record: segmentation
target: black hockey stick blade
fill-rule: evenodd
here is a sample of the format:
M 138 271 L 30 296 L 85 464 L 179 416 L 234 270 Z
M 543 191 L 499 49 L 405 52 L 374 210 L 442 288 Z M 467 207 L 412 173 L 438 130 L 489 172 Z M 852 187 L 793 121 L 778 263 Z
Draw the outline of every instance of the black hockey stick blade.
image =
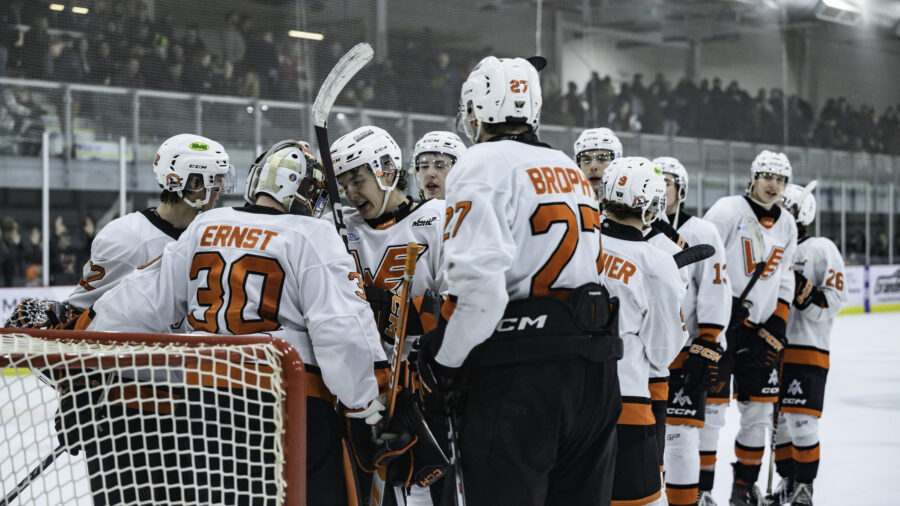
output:
M 676 265 L 680 268 L 706 259 L 714 255 L 716 250 L 712 245 L 706 244 L 700 244 L 691 246 L 673 255 Z
M 17 486 L 10 491 L 3 500 L 0 500 L 0 506 L 7 506 L 23 491 L 48 467 L 54 462 L 59 455 L 66 451 L 65 445 L 59 444 L 51 454 L 44 458 L 44 460 L 30 472 L 28 476 L 23 479 Z
M 547 59 L 541 56 L 536 55 L 525 59 L 530 62 L 535 68 L 538 72 L 542 71 L 546 67 L 548 63 Z

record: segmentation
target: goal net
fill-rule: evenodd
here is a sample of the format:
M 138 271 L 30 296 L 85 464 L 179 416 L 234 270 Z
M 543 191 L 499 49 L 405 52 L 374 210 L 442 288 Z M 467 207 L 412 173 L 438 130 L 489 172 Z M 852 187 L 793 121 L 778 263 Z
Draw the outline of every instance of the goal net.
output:
M 171 335 L 8 329 L 0 329 L 0 466 L 0 504 L 223 504 L 296 505 L 305 501 L 305 382 L 300 355 L 283 341 L 265 337 Z

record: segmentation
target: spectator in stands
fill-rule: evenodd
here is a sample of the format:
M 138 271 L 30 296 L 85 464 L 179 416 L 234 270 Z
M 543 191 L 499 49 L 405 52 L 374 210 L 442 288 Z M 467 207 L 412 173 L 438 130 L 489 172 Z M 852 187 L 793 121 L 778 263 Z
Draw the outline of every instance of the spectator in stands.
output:
M 71 285 L 76 283 L 80 278 L 80 265 L 78 262 L 78 249 L 72 245 L 71 237 L 68 232 L 64 232 L 58 235 L 56 247 L 51 246 L 50 265 L 50 281 L 52 285 Z
M 24 282 L 25 261 L 23 253 L 24 247 L 18 224 L 12 217 L 4 217 L 0 225 L 0 286 L 21 286 Z
M 43 131 L 43 126 L 41 119 L 43 108 L 33 100 L 29 88 L 22 86 L 4 86 L 0 95 L 0 132 L 6 132 L 19 139 L 18 148 L 18 154 L 25 156 L 35 156 L 40 152 L 41 138 Z
M 59 43 L 51 45 L 51 54 L 53 54 L 53 71 L 52 75 L 53 79 L 58 81 L 79 82 L 85 81 L 85 69 L 79 53 L 75 46 L 74 40 L 70 38 L 65 38 Z
M 5 76 L 6 67 L 12 50 L 19 38 L 19 33 L 16 26 L 18 23 L 18 18 L 9 1 L 5 1 L 0 4 L 0 77 Z
M 50 37 L 48 33 L 49 25 L 49 20 L 45 15 L 36 19 L 35 24 L 30 25 L 31 29 L 24 34 L 23 58 L 27 77 L 31 79 L 46 79 L 49 77 L 50 43 Z
M 882 231 L 877 234 L 872 244 L 871 255 L 871 260 L 873 264 L 882 263 L 888 263 L 888 252 L 889 243 L 887 233 Z
M 566 104 L 565 112 L 571 115 L 575 126 L 584 126 L 584 122 L 585 116 L 581 98 L 577 91 L 577 84 L 573 81 L 569 81 L 567 86 L 568 88 L 567 92 L 563 99 Z
M 136 57 L 130 57 L 127 62 L 127 66 L 120 70 L 113 81 L 115 86 L 130 88 L 144 88 L 144 80 L 140 71 L 141 69 L 140 60 Z
M 607 119 L 609 105 L 615 95 L 615 91 L 611 83 L 611 79 L 608 75 L 600 79 L 598 72 L 594 71 L 585 87 L 585 98 L 587 102 L 588 108 L 586 120 L 588 127 L 597 127 L 604 124 Z
M 225 62 L 229 62 L 233 65 L 239 64 L 243 61 L 246 49 L 244 37 L 239 28 L 240 15 L 235 11 L 231 11 L 225 15 L 225 26 L 222 33 L 223 38 L 222 43 L 223 57 Z
M 184 48 L 184 61 L 189 65 L 194 65 L 198 64 L 200 60 L 206 52 L 205 44 L 199 35 L 198 28 L 196 24 L 190 24 L 187 28 L 185 35 L 182 41 L 182 45 Z

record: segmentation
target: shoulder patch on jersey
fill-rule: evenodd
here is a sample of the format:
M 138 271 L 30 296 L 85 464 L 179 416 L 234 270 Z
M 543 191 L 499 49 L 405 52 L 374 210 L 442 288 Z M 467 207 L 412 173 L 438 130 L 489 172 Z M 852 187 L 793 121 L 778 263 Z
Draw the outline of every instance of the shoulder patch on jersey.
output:
M 352 232 L 348 232 L 348 240 L 351 242 L 359 242 L 360 238 L 358 234 L 357 233 L 350 231 Z
M 413 227 L 426 227 L 434 225 L 437 219 L 436 215 L 429 217 L 422 217 L 415 220 L 411 225 Z

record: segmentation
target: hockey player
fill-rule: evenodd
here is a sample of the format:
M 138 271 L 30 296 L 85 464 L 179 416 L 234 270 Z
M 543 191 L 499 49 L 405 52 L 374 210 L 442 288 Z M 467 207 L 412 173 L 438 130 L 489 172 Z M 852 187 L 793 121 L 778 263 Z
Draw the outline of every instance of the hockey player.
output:
M 615 333 L 609 298 L 599 283 L 599 220 L 596 197 L 586 178 L 569 157 L 539 141 L 536 134 L 542 100 L 538 72 L 529 60 L 488 56 L 479 62 L 462 86 L 459 123 L 475 144 L 460 159 L 447 179 L 447 219 L 444 231 L 449 297 L 444 313 L 450 321 L 422 337 L 418 363 L 420 376 L 431 396 L 456 399 L 451 405 L 458 418 L 461 460 L 467 505 L 521 504 L 606 504 L 610 500 L 615 446 L 614 426 L 621 406 L 614 360 L 621 355 L 621 342 Z M 463 399 L 452 394 L 465 390 Z
M 666 181 L 666 213 L 669 222 L 690 245 L 709 244 L 716 250 L 713 256 L 682 270 L 690 273 L 688 288 L 682 306 L 688 332 L 688 339 L 677 358 L 669 367 L 671 374 L 666 415 L 665 473 L 667 498 L 670 505 L 692 505 L 698 503 L 698 487 L 701 463 L 699 430 L 707 424 L 723 425 L 724 418 L 713 420 L 704 418 L 708 390 L 717 379 L 719 364 L 724 351 L 719 342 L 729 321 L 731 309 L 731 292 L 727 282 L 725 248 L 714 225 L 703 219 L 689 215 L 682 208 L 687 194 L 688 172 L 676 158 L 660 157 L 652 161 L 660 167 Z
M 574 145 L 575 160 L 596 193 L 599 195 L 603 172 L 614 159 L 623 157 L 622 143 L 610 128 L 603 127 L 584 130 L 579 136 Z
M 357 270 L 362 276 L 368 301 L 374 313 L 386 350 L 390 352 L 394 334 L 388 332 L 393 292 L 398 288 L 403 274 L 407 243 L 416 242 L 419 246 L 415 275 L 409 293 L 412 298 L 422 298 L 428 290 L 438 293 L 446 291 L 443 264 L 443 221 L 445 210 L 444 201 L 430 198 L 422 202 L 416 202 L 406 196 L 407 173 L 402 170 L 401 151 L 394 139 L 383 129 L 373 126 L 363 126 L 343 136 L 332 144 L 331 155 L 338 184 L 353 207 L 343 214 L 349 237 L 348 247 L 357 264 Z M 424 152 L 418 158 L 429 160 L 423 173 L 432 186 L 426 185 L 426 192 L 430 189 L 443 194 L 444 180 L 449 167 L 437 168 L 452 159 L 440 151 L 461 154 L 465 148 L 460 141 L 457 146 L 446 135 L 428 135 L 416 144 L 416 149 L 425 146 L 433 151 Z M 406 330 L 406 344 L 400 354 L 405 358 L 415 341 L 423 332 L 417 311 L 411 305 Z M 440 480 L 429 492 L 415 486 L 411 491 L 412 502 L 427 504 L 429 494 L 440 495 L 447 487 L 448 480 Z M 447 429 L 439 426 L 442 420 L 429 417 L 428 421 L 438 442 L 445 442 Z
M 348 415 L 375 424 L 380 420 L 377 384 L 372 364 L 386 361 L 370 311 L 364 299 L 362 281 L 331 223 L 309 216 L 316 207 L 324 187 L 322 169 L 308 148 L 294 141 L 281 141 L 258 158 L 251 168 L 247 181 L 244 207 L 218 209 L 204 213 L 194 220 L 177 241 L 167 245 L 162 258 L 149 267 L 135 271 L 94 304 L 90 330 L 158 331 L 187 314 L 188 331 L 241 335 L 263 333 L 283 338 L 298 350 L 306 366 L 308 380 L 307 423 L 307 447 L 307 503 L 312 504 L 346 504 L 339 442 L 342 433 L 333 407 L 336 399 L 351 410 Z
M 617 426 L 618 448 L 612 504 L 640 505 L 662 503 L 657 439 L 655 435 L 655 419 L 651 410 L 651 393 L 648 384 L 652 369 L 665 369 L 686 340 L 680 309 L 685 287 L 671 252 L 662 250 L 645 240 L 645 233 L 657 214 L 663 210 L 665 199 L 665 182 L 659 168 L 647 159 L 636 157 L 615 159 L 606 169 L 603 179 L 603 207 L 606 218 L 603 223 L 603 279 L 611 294 L 620 300 L 619 333 L 624 342 L 624 356 L 618 365 L 618 373 L 624 407 Z
M 446 190 L 445 182 L 447 176 L 455 163 L 466 150 L 466 146 L 456 133 L 446 131 L 433 131 L 424 135 L 415 145 L 412 157 L 412 167 L 415 172 L 419 185 L 422 189 L 422 197 L 426 199 L 444 199 Z
M 771 427 L 774 404 L 777 400 L 779 387 L 778 358 L 786 342 L 786 327 L 795 285 L 792 267 L 797 241 L 797 229 L 793 218 L 777 205 L 791 177 L 791 167 L 786 155 L 763 150 L 751 164 L 751 177 L 746 196 L 730 196 L 721 198 L 706 213 L 705 218 L 715 225 L 725 245 L 728 282 L 734 297 L 738 296 L 751 279 L 755 270 L 751 253 L 753 237 L 744 222 L 747 217 L 757 221 L 764 239 L 765 266 L 746 298 L 746 305 L 737 300 L 732 303 L 732 316 L 726 336 L 728 354 L 734 354 L 734 381 L 740 413 L 740 429 L 735 440 L 735 451 L 738 460 L 734 465 L 734 480 L 730 504 L 741 506 L 761 500 L 756 483 L 766 442 L 766 429 Z M 703 452 L 716 446 L 706 436 L 700 446 Z M 712 475 L 708 474 L 700 479 L 712 484 Z
M 802 187 L 792 184 L 784 190 L 783 207 L 795 217 L 798 231 L 798 243 L 794 260 L 795 289 L 787 329 L 789 344 L 785 347 L 781 389 L 781 399 L 776 444 L 776 468 L 783 481 L 770 504 L 812 505 L 812 485 L 817 473 L 819 462 L 818 422 L 822 412 L 825 386 L 829 365 L 829 343 L 834 316 L 846 305 L 848 296 L 844 281 L 844 262 L 835 244 L 825 237 L 809 237 L 808 229 L 816 215 L 816 201 L 812 194 L 805 194 Z

